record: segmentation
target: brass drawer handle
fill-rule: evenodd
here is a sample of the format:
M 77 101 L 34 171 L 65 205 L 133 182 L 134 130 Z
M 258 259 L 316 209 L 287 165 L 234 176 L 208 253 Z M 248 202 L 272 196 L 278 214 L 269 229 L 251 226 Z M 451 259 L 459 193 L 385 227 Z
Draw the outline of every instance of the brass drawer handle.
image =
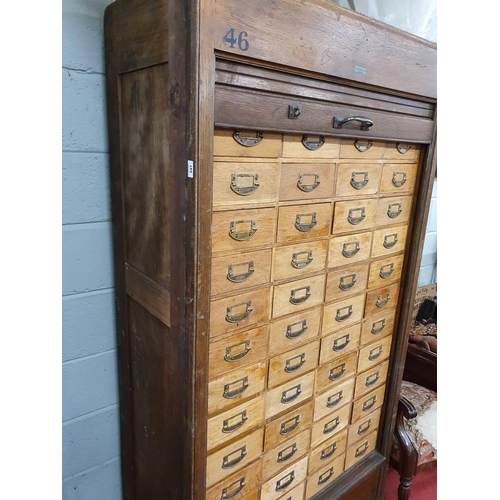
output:
M 359 152 L 363 153 L 367 151 L 371 148 L 373 144 L 372 141 L 369 140 L 365 141 L 356 140 L 354 143 L 354 145 Z
M 376 359 L 381 355 L 383 351 L 383 347 L 382 346 L 378 346 L 370 351 L 368 358 L 371 362 L 372 361 Z
M 317 150 L 324 145 L 325 141 L 325 137 L 323 136 L 319 136 L 319 140 L 317 141 L 312 141 L 308 140 L 308 136 L 307 135 L 303 135 L 301 143 L 309 150 L 313 151 Z
M 383 331 L 384 327 L 385 329 L 386 322 L 385 318 L 381 320 L 379 320 L 377 321 L 372 324 L 371 333 L 375 335 Z M 375 325 L 379 325 L 380 323 L 380 327 Z
M 293 304 L 296 305 L 300 304 L 304 302 L 311 296 L 310 287 L 308 284 L 307 286 L 306 286 L 291 290 L 289 301 Z M 304 295 L 301 295 L 297 296 L 298 293 L 304 291 Z
M 318 481 L 318 485 L 320 485 L 328 481 L 332 476 L 334 472 L 334 468 L 332 466 L 329 470 L 319 476 Z
M 229 264 L 228 267 L 227 279 L 234 283 L 240 283 L 246 280 L 251 277 L 255 270 L 254 267 L 254 261 L 253 260 L 237 264 Z M 239 274 L 235 274 L 235 267 L 246 266 L 248 271 Z
M 393 273 L 394 269 L 394 263 L 388 263 L 390 264 L 386 264 L 380 267 L 380 271 L 379 274 L 381 278 L 385 279 L 389 277 Z
M 370 409 L 375 405 L 376 401 L 376 396 L 372 396 L 372 397 L 364 402 L 362 407 L 362 411 L 366 411 Z
M 393 247 L 397 244 L 398 240 L 398 235 L 399 234 L 395 233 L 394 234 L 386 235 L 385 234 L 384 239 L 383 246 L 387 249 L 389 249 Z
M 350 340 L 350 334 L 346 334 L 346 335 L 334 340 L 333 347 L 332 349 L 337 352 L 343 349 L 349 344 Z M 340 341 L 344 340 L 343 341 L 343 342 Z
M 251 194 L 256 191 L 259 186 L 258 177 L 258 173 L 231 173 L 231 182 L 230 186 L 233 191 L 237 194 L 241 196 L 247 196 Z M 247 179 L 251 179 L 251 185 L 247 185 L 247 184 L 244 180 L 240 186 L 239 179 Z
M 290 485 L 291 485 L 295 478 L 295 471 L 293 471 L 288 474 L 279 480 L 277 481 L 275 489 L 277 492 L 281 491 L 285 489 Z
M 334 442 L 328 447 L 322 450 L 320 457 L 321 460 L 325 460 L 329 458 L 333 455 L 337 448 L 337 442 Z
M 368 172 L 352 172 L 351 177 L 350 183 L 353 188 L 359 190 L 366 186 L 369 180 L 369 177 Z M 357 180 L 361 175 L 363 178 L 363 180 Z
M 227 399 L 231 399 L 239 396 L 249 387 L 248 376 L 244 376 L 243 378 L 237 380 L 224 385 L 223 397 Z M 231 386 L 239 385 L 242 385 L 231 391 Z
M 333 122 L 333 128 L 342 128 L 344 124 L 352 122 L 360 122 L 361 124 L 360 130 L 368 131 L 371 126 L 375 123 L 370 119 L 364 117 L 358 116 L 353 116 L 346 118 L 334 117 Z
M 294 323 L 287 326 L 287 330 L 285 336 L 289 339 L 294 339 L 298 337 L 304 333 L 307 329 L 307 324 L 306 319 L 302 320 Z M 300 325 L 300 329 L 294 331 L 293 328 L 298 325 Z
M 335 319 L 338 322 L 342 322 L 348 319 L 353 313 L 353 309 L 352 305 L 350 305 L 343 308 L 341 308 L 337 309 Z M 348 311 L 344 314 L 340 312 L 346 310 Z
M 368 442 L 365 442 L 365 443 L 357 448 L 356 449 L 355 456 L 357 457 L 361 456 L 367 451 L 368 447 Z
M 279 452 L 278 455 L 277 462 L 280 463 L 284 462 L 288 460 L 293 457 L 297 450 L 297 446 L 296 443 L 295 443 L 290 446 Z M 287 453 L 284 453 L 288 451 L 286 450 L 291 450 Z
M 280 433 L 281 435 L 285 435 L 290 433 L 296 429 L 300 423 L 300 414 L 280 424 Z
M 312 250 L 306 250 L 308 251 L 296 252 L 298 253 L 293 253 L 291 263 L 292 266 L 297 269 L 302 269 L 309 265 L 313 260 L 312 254 Z M 305 255 L 305 258 L 300 258 L 300 257 Z
M 346 364 L 345 362 L 335 367 L 330 370 L 329 375 L 329 380 L 333 381 L 339 378 L 345 373 L 346 369 Z
M 391 294 L 389 293 L 387 293 L 384 299 L 382 299 L 382 295 L 379 294 L 377 297 L 376 304 L 377 307 L 380 308 L 384 307 L 390 300 L 391 298 Z
M 244 410 L 243 411 L 227 419 L 224 419 L 223 423 L 222 432 L 225 433 L 231 433 L 237 430 L 243 426 L 248 419 L 247 412 L 248 411 Z M 232 425 L 230 425 L 230 421 L 235 420 L 233 419 L 239 418 L 239 421 Z
M 295 386 L 282 392 L 281 402 L 284 404 L 287 404 L 295 400 L 301 393 L 301 384 L 299 384 Z M 294 391 L 292 395 L 287 397 L 287 393 L 291 392 Z
M 365 219 L 366 215 L 365 211 L 365 207 L 360 207 L 362 208 L 357 208 L 349 209 L 348 218 L 349 223 L 353 225 L 357 225 L 359 224 Z M 357 213 L 359 213 L 359 216 L 356 216 Z
M 356 281 L 356 273 L 352 273 L 354 274 L 347 275 L 340 278 L 339 287 L 341 290 L 346 291 L 353 287 L 355 285 Z
M 369 420 L 363 424 L 362 424 L 359 426 L 357 431 L 358 435 L 361 435 L 368 431 L 371 425 L 371 419 Z
M 395 187 L 401 187 L 405 184 L 406 180 L 406 173 L 404 172 L 400 172 L 394 171 L 393 174 L 392 178 L 392 182 Z
M 361 242 L 358 241 L 354 242 L 348 242 L 343 244 L 342 255 L 347 258 L 350 258 L 354 256 L 359 252 L 360 248 L 360 243 Z M 353 246 L 355 247 L 350 250 L 348 248 Z
M 225 350 L 224 360 L 228 362 L 234 362 L 240 360 L 246 356 L 251 350 L 251 340 L 245 340 L 245 341 L 226 347 Z M 232 351 L 236 348 L 242 346 L 245 348 L 242 351 L 232 355 Z
M 327 398 L 326 408 L 332 408 L 338 405 L 343 398 L 343 389 L 335 394 Z
M 315 213 L 301 214 L 297 214 L 296 217 L 295 225 L 296 229 L 297 229 L 302 232 L 307 232 L 311 230 L 317 223 L 316 217 L 316 213 L 314 212 Z M 302 223 L 302 218 L 310 218 L 310 222 L 308 223 Z
M 333 432 L 338 426 L 340 423 L 340 418 L 337 416 L 332 420 L 324 425 L 324 428 L 323 433 L 326 434 Z
M 227 469 L 232 467 L 236 465 L 244 459 L 247 454 L 247 450 L 246 445 L 245 445 L 224 457 L 223 458 L 222 469 Z M 235 455 L 238 454 L 238 456 L 232 460 L 228 459 L 233 455 Z
M 376 373 L 371 375 L 366 378 L 365 382 L 365 386 L 368 387 L 372 386 L 373 385 L 379 380 L 380 376 L 379 372 L 377 371 Z
M 238 323 L 249 317 L 248 316 L 252 313 L 253 309 L 252 305 L 252 301 L 248 301 L 228 307 L 227 306 L 227 311 L 225 319 L 231 323 Z M 233 309 L 240 307 L 241 306 L 245 306 L 245 311 L 238 314 L 233 314 Z
M 246 220 L 230 221 L 230 228 L 229 233 L 230 237 L 238 241 L 245 241 L 249 239 L 256 233 L 257 229 L 257 223 L 255 219 Z M 237 231 L 237 225 L 243 225 L 243 224 L 248 226 L 246 230 Z
M 318 173 L 300 173 L 299 175 L 297 184 L 298 188 L 305 192 L 310 192 L 317 188 L 320 183 L 320 177 Z M 309 183 L 305 183 L 304 181 L 304 177 L 308 178 L 310 177 L 314 177 L 314 181 Z
M 241 134 L 239 130 L 235 130 L 233 134 L 233 137 L 236 142 L 243 146 L 248 147 L 252 147 L 258 145 L 263 139 L 263 134 L 260 132 L 256 132 L 256 136 L 255 138 L 251 137 L 247 137 L 241 136 Z
M 222 490 L 221 500 L 228 500 L 236 496 L 243 489 L 246 484 L 244 476 L 232 483 L 227 487 Z M 237 486 L 231 492 L 231 490 L 236 484 Z
M 402 210 L 402 204 L 400 203 L 393 203 L 388 205 L 388 209 L 387 214 L 391 219 L 395 219 L 396 218 L 401 214 Z M 396 207 L 396 209 L 393 208 Z
M 397 142 L 396 147 L 399 153 L 404 154 L 408 152 L 411 148 L 411 145 L 408 143 L 398 143 Z
M 284 368 L 287 373 L 291 373 L 296 371 L 302 367 L 306 360 L 306 358 L 305 353 L 303 353 L 299 355 L 286 360 L 285 367 L 286 368 Z M 298 358 L 299 362 L 292 365 L 292 361 L 297 360 Z

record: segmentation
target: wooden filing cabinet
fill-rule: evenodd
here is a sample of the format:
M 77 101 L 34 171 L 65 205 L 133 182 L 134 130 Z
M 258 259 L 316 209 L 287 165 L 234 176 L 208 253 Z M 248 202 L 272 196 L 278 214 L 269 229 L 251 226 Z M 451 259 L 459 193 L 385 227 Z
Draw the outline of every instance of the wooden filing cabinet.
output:
M 107 89 L 119 353 L 122 478 L 124 500 L 273 500 L 380 499 L 390 448 L 409 324 L 435 167 L 436 117 L 436 45 L 321 0 L 279 0 L 243 3 L 230 0 L 117 0 L 106 9 L 105 24 Z

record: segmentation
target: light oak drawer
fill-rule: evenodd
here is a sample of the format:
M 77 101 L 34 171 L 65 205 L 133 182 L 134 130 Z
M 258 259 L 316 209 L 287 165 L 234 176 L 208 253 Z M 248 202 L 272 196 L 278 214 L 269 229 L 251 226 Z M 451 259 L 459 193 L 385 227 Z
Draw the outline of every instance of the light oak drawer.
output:
M 408 226 L 404 224 L 403 226 L 399 226 L 381 229 L 374 231 L 373 236 L 373 242 L 371 256 L 372 258 L 376 258 L 395 253 L 403 252 L 405 248 Z
M 358 359 L 358 372 L 362 372 L 371 368 L 389 357 L 392 340 L 392 335 L 390 335 L 376 342 L 370 344 L 364 347 L 360 348 Z
M 365 294 L 361 294 L 344 299 L 340 301 L 325 305 L 324 309 L 322 327 L 322 333 L 325 334 L 331 333 L 361 321 L 363 315 L 365 298 Z
M 338 158 L 340 147 L 340 139 L 335 137 L 315 135 L 309 135 L 285 134 L 283 144 L 283 158 L 320 158 L 331 159 Z
M 304 200 L 313 199 L 332 198 L 333 196 L 335 169 L 335 163 L 283 163 L 281 167 L 281 173 L 279 193 L 279 201 Z
M 327 252 L 328 240 L 324 240 L 314 241 L 277 247 L 275 250 L 274 263 L 274 281 L 282 280 L 297 277 L 301 275 L 320 271 L 325 269 Z
M 385 390 L 385 385 L 382 386 L 354 401 L 352 408 L 352 412 L 351 423 L 353 424 L 358 422 L 372 412 L 376 410 L 382 406 L 384 400 Z
M 212 296 L 224 293 L 236 293 L 247 288 L 255 286 L 263 285 L 270 282 L 271 277 L 272 249 L 268 249 L 258 251 L 219 256 L 212 259 L 211 282 L 211 294 Z
M 383 287 L 400 280 L 402 272 L 404 254 L 400 254 L 371 262 L 369 270 L 368 287 L 370 289 Z
M 307 481 L 306 490 L 306 497 L 310 498 L 323 489 L 327 487 L 344 472 L 344 464 L 345 456 L 340 456 L 332 462 L 310 475 Z
M 271 479 L 263 483 L 261 487 L 261 500 L 276 500 L 282 497 L 288 493 L 297 486 L 300 482 L 304 481 L 307 475 L 308 458 L 307 456 L 286 468 Z M 285 496 L 285 500 L 289 497 Z
M 375 219 L 377 211 L 377 199 L 363 199 L 361 200 L 356 200 L 336 202 L 334 209 L 332 234 L 339 234 L 366 231 L 372 229 L 375 223 Z
M 347 445 L 349 447 L 355 443 L 361 440 L 366 436 L 375 430 L 377 430 L 379 425 L 381 414 L 381 407 L 363 418 L 356 423 L 349 426 L 348 430 Z
M 207 488 L 222 480 L 234 472 L 241 469 L 253 461 L 259 458 L 262 452 L 263 440 L 263 429 L 258 429 L 225 447 L 211 454 L 207 458 Z
M 277 238 L 278 243 L 282 243 L 306 240 L 329 235 L 332 219 L 332 203 L 318 203 L 314 204 L 283 206 L 279 207 Z
M 269 158 L 277 158 L 281 156 L 282 150 L 282 134 L 278 133 L 264 132 L 259 132 L 254 130 L 240 129 L 215 129 L 214 136 L 214 156 L 256 157 Z
M 269 356 L 285 351 L 287 351 L 319 335 L 322 309 L 320 306 L 313 309 L 303 311 L 297 314 L 273 321 L 270 325 L 269 352 Z
M 239 295 L 217 300 L 211 301 L 210 330 L 210 337 L 211 339 L 225 333 L 232 332 L 244 327 L 248 328 L 262 322 L 267 321 L 269 317 L 270 297 L 270 289 L 267 287 L 249 292 L 244 292 Z
M 306 482 L 304 480 L 303 482 L 299 484 L 289 491 L 283 496 L 278 500 L 302 500 L 304 499 L 305 489 Z
M 357 366 L 357 352 L 351 352 L 351 353 L 336 359 L 335 360 L 320 366 L 317 370 L 316 381 L 316 393 L 320 393 L 334 385 L 339 383 L 356 374 Z
M 372 231 L 352 234 L 350 235 L 334 237 L 330 239 L 328 258 L 328 268 L 333 268 L 343 266 L 351 265 L 357 262 L 365 260 L 369 258 L 372 244 Z
M 363 459 L 365 457 L 372 451 L 375 450 L 377 437 L 377 432 L 373 432 L 364 439 L 356 443 L 352 446 L 348 448 L 346 452 L 345 463 L 345 470 L 347 470 Z
M 346 429 L 349 423 L 351 415 L 351 405 L 346 405 L 333 412 L 314 424 L 312 427 L 311 442 L 311 447 L 314 448 L 318 446 L 326 440 L 337 434 L 344 429 Z
M 361 397 L 385 383 L 387 377 L 389 361 L 386 361 L 364 372 L 356 377 L 354 392 L 354 398 L 357 399 Z
M 341 139 L 340 154 L 340 158 L 373 159 L 381 159 L 384 153 L 384 142 L 375 140 L 361 139 L 344 138 Z
M 375 227 L 398 224 L 405 224 L 409 221 L 412 203 L 412 196 L 402 196 L 398 197 L 380 198 L 377 205 L 375 223 Z
M 309 428 L 312 422 L 313 412 L 313 402 L 309 401 L 268 423 L 265 428 L 265 432 L 264 451 L 268 451 L 274 448 L 286 440 L 296 437 L 303 431 Z
M 344 455 L 347 445 L 347 440 L 348 430 L 345 429 L 334 436 L 326 440 L 317 447 L 310 453 L 309 460 L 309 475 L 315 471 L 320 469 L 330 462 Z
M 268 333 L 267 325 L 262 327 L 253 329 L 230 335 L 224 335 L 219 337 L 209 345 L 209 379 L 212 380 L 221 376 L 227 372 L 257 363 L 267 357 Z
M 241 205 L 265 203 L 272 203 L 276 201 L 277 196 L 278 174 L 278 162 L 256 163 L 247 163 L 219 162 L 215 161 L 213 165 L 213 208 L 215 209 Z
M 209 382 L 208 387 L 208 413 L 211 414 L 239 404 L 245 400 L 264 390 L 266 373 L 266 362 L 263 361 L 255 365 L 239 370 L 233 371 L 216 380 Z
M 338 359 L 358 349 L 359 345 L 361 330 L 361 323 L 359 323 L 330 335 L 323 337 L 321 341 L 320 356 L 320 365 Z
M 260 500 L 260 487 L 251 492 L 247 495 L 246 495 L 240 500 Z
M 366 263 L 355 264 L 351 266 L 333 270 L 327 274 L 325 297 L 325 302 L 328 303 L 334 301 L 338 301 L 350 296 L 359 294 L 366 289 L 368 281 L 368 273 L 369 265 L 366 261 Z
M 320 341 L 318 340 L 304 345 L 287 352 L 274 357 L 269 360 L 269 369 L 267 386 L 270 388 L 275 387 L 316 368 L 318 364 Z
M 325 280 L 325 273 L 321 275 L 302 279 L 274 286 L 273 303 L 272 317 L 275 318 L 293 313 L 319 305 L 324 302 Z
M 394 284 L 382 287 L 382 288 L 368 292 L 366 296 L 365 311 L 364 317 L 368 317 L 374 315 L 386 310 L 396 308 L 399 296 L 399 283 L 394 283 Z
M 417 164 L 386 164 L 383 165 L 380 190 L 381 194 L 391 194 L 410 193 L 414 190 L 417 171 Z
M 273 389 L 267 392 L 265 396 L 265 418 L 267 419 L 286 411 L 292 406 L 294 406 L 311 397 L 314 391 L 315 372 L 313 371 Z
M 218 415 L 208 420 L 207 435 L 207 449 L 210 450 L 223 444 L 228 441 L 237 437 L 262 424 L 264 408 L 264 397 L 261 395 L 242 404 Z
M 336 188 L 336 197 L 354 197 L 378 194 L 379 186 L 382 173 L 382 166 L 379 164 L 371 164 L 357 163 L 353 164 L 345 163 L 339 163 L 338 170 Z
M 392 309 L 393 310 L 385 310 L 369 317 L 362 321 L 362 325 L 360 345 L 363 346 L 367 344 L 381 339 L 393 333 L 394 322 L 396 310 Z
M 384 159 L 411 161 L 415 161 L 418 160 L 421 148 L 419 144 L 410 143 L 406 142 L 386 142 L 385 145 L 384 155 Z
M 260 246 L 269 246 L 273 244 L 275 236 L 275 228 L 276 212 L 274 208 L 264 208 L 260 209 L 254 209 L 231 211 L 217 212 L 213 213 L 212 220 L 212 248 L 213 252 L 244 252 Z
M 331 387 L 324 392 L 316 396 L 314 408 L 314 415 L 313 419 L 315 422 L 325 417 L 335 411 L 351 402 L 353 398 L 355 379 L 353 377 Z

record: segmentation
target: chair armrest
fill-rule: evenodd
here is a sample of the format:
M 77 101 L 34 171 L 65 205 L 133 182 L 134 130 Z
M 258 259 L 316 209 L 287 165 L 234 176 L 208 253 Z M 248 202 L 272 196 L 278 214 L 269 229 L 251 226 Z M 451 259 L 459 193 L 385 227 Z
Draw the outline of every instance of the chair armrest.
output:
M 398 406 L 398 415 L 400 411 L 406 419 L 412 419 L 416 417 L 417 413 L 413 403 L 403 396 L 400 396 Z
M 418 463 L 418 453 L 414 446 L 406 429 L 404 423 L 404 418 L 411 419 L 415 418 L 417 414 L 415 407 L 409 400 L 402 396 L 400 396 L 398 406 L 395 429 L 395 436 L 398 442 L 400 451 L 399 469 L 399 473 L 401 477 L 409 481 L 415 476 Z

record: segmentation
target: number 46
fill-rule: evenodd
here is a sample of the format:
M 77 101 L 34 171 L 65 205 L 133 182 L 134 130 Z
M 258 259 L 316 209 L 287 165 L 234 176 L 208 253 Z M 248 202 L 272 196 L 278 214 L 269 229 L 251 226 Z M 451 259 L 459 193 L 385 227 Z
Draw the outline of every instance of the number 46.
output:
M 249 47 L 249 41 L 244 37 L 248 36 L 247 32 L 243 31 L 239 33 L 237 39 L 235 37 L 235 29 L 231 28 L 224 36 L 223 41 L 230 44 L 230 48 L 234 48 L 237 43 L 238 48 L 243 51 L 247 51 Z

